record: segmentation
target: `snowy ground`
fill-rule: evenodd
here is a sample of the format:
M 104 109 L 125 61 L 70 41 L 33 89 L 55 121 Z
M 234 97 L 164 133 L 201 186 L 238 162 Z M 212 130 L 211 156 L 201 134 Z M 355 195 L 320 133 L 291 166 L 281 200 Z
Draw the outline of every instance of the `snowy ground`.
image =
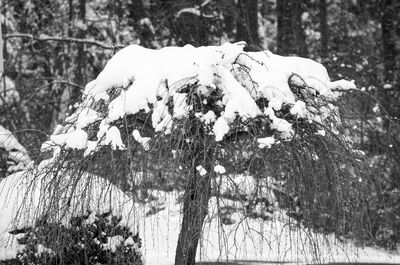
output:
M 197 261 L 202 262 L 232 262 L 243 261 L 238 264 L 265 264 L 286 262 L 303 264 L 318 263 L 362 262 L 367 263 L 400 263 L 400 256 L 389 254 L 383 251 L 371 248 L 359 248 L 350 243 L 339 243 L 334 236 L 323 236 L 312 232 L 302 227 L 289 224 L 289 220 L 283 212 L 278 212 L 273 215 L 273 219 L 267 221 L 260 219 L 245 218 L 238 212 L 231 217 L 237 222 L 231 225 L 221 225 L 216 217 L 217 204 L 235 203 L 231 201 L 218 201 L 213 197 L 210 203 L 210 211 L 205 223 L 204 231 L 198 250 Z M 135 222 L 126 222 L 138 227 L 140 235 L 143 240 L 143 255 L 146 265 L 163 265 L 174 264 L 174 256 L 181 223 L 180 204 L 176 203 L 179 194 L 175 192 L 151 191 L 152 195 L 158 198 L 143 205 L 133 204 L 132 201 L 126 203 L 126 195 L 111 199 L 115 196 L 108 197 L 107 201 L 124 202 L 124 206 L 120 210 L 124 215 L 128 210 Z M 20 178 L 21 174 L 15 174 L 0 182 L 0 260 L 13 258 L 21 248 L 15 241 L 8 241 L 15 236 L 9 234 L 10 224 L 16 225 L 18 222 L 13 221 L 12 214 L 18 206 L 27 190 L 22 189 L 15 183 L 22 183 Z M 93 198 L 108 195 L 103 192 L 99 193 L 95 191 L 105 189 L 96 187 L 103 187 L 104 181 L 100 181 L 95 186 L 94 192 L 90 192 L 89 196 Z M 30 193 L 34 198 L 37 190 L 34 186 Z M 155 209 L 162 209 L 155 214 L 147 214 Z M 26 221 L 33 222 L 29 217 Z M 81 199 L 76 201 L 82 203 Z
M 369 247 L 361 248 L 349 243 L 339 243 L 333 235 L 327 236 L 316 234 L 304 228 L 291 226 L 285 214 L 281 212 L 274 215 L 273 221 L 266 221 L 259 219 L 244 218 L 238 214 L 235 219 L 241 221 L 232 225 L 220 225 L 217 218 L 209 218 L 206 222 L 202 240 L 199 247 L 197 257 L 198 262 L 224 261 L 234 262 L 243 261 L 239 264 L 266 264 L 286 262 L 291 263 L 336 263 L 347 262 L 382 263 L 400 263 L 400 256 L 390 254 L 386 252 Z M 165 200 L 165 209 L 144 219 L 140 226 L 140 230 L 144 241 L 143 253 L 146 264 L 157 265 L 174 264 L 174 256 L 181 218 L 179 207 L 175 202 L 177 194 L 157 192 L 161 200 Z M 217 201 L 212 199 L 210 205 L 210 216 L 215 216 Z

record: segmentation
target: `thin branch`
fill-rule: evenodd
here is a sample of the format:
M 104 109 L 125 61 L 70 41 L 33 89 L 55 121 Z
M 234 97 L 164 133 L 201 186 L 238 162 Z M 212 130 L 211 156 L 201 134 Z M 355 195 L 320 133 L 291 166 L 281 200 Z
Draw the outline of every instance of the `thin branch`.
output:
M 63 80 L 52 80 L 51 83 L 54 84 L 62 84 L 70 86 L 75 87 L 81 90 L 85 90 L 83 89 L 85 88 L 77 84 Z
M 5 40 L 13 38 L 27 38 L 32 40 L 41 41 L 50 41 L 65 42 L 80 43 L 94 45 L 100 47 L 104 49 L 108 49 L 112 50 L 119 49 L 126 47 L 125 45 L 119 44 L 112 45 L 105 43 L 93 40 L 84 39 L 69 37 L 63 37 L 49 36 L 45 35 L 35 36 L 31 34 L 21 33 L 11 33 L 3 36 Z

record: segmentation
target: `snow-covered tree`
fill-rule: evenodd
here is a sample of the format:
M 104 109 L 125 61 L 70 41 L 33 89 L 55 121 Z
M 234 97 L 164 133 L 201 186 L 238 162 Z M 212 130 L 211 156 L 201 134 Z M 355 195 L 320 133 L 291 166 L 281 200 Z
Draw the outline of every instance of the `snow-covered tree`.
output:
M 68 116 L 43 146 L 43 152 L 47 155 L 39 166 L 39 172 L 48 172 L 50 178 L 61 171 L 69 173 L 71 184 L 86 172 L 93 172 L 131 191 L 138 190 L 145 182 L 158 181 L 154 174 L 146 179 L 146 172 L 160 172 L 163 184 L 172 183 L 172 188 L 184 190 L 183 205 L 183 218 L 176 253 L 175 264 L 194 264 L 198 244 L 212 191 L 212 180 L 226 172 L 234 173 L 246 170 L 258 175 L 258 179 L 271 177 L 285 179 L 308 210 L 304 214 L 304 220 L 311 220 L 317 208 L 331 211 L 332 217 L 347 220 L 350 205 L 346 205 L 348 197 L 357 198 L 354 189 L 359 180 L 353 176 L 356 169 L 355 155 L 348 140 L 340 131 L 340 116 L 333 102 L 338 99 L 342 90 L 355 89 L 354 83 L 344 80 L 331 82 L 325 67 L 314 61 L 298 57 L 283 57 L 267 51 L 253 52 L 244 52 L 245 42 L 196 48 L 190 45 L 153 50 L 134 45 L 124 48 L 111 59 L 96 79 L 86 85 L 81 101 L 72 107 Z

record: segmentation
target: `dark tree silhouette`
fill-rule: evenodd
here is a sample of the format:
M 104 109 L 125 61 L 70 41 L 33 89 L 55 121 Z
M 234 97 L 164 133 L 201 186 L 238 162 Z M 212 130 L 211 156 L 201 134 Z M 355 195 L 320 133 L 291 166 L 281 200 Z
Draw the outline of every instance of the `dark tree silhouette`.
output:
M 307 49 L 305 41 L 305 35 L 302 22 L 303 6 L 303 1 L 289 0 L 277 0 L 277 20 L 278 24 L 277 41 L 277 50 L 279 54 L 286 55 L 295 54 L 301 56 L 307 56 Z
M 238 5 L 239 15 L 237 21 L 236 34 L 236 39 L 240 41 L 241 40 L 245 41 L 250 44 L 259 45 L 258 28 L 258 0 L 239 0 Z

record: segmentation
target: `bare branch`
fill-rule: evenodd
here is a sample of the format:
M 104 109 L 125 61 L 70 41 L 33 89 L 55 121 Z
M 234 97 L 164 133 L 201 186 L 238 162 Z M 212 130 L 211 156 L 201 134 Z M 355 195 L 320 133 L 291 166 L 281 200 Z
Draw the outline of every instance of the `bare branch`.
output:
M 84 39 L 69 37 L 60 37 L 43 35 L 37 36 L 31 35 L 33 34 L 20 33 L 16 32 L 18 33 L 13 33 L 7 34 L 3 37 L 5 40 L 13 38 L 27 38 L 32 40 L 41 41 L 50 41 L 65 42 L 69 42 L 87 44 L 94 45 L 100 47 L 104 49 L 108 49 L 112 50 L 125 48 L 126 46 L 121 44 L 117 44 L 113 45 L 93 40 Z
M 62 80 L 52 80 L 51 83 L 54 84 L 62 84 L 70 86 L 75 87 L 81 90 L 84 90 L 84 87 L 74 83 L 68 81 Z

